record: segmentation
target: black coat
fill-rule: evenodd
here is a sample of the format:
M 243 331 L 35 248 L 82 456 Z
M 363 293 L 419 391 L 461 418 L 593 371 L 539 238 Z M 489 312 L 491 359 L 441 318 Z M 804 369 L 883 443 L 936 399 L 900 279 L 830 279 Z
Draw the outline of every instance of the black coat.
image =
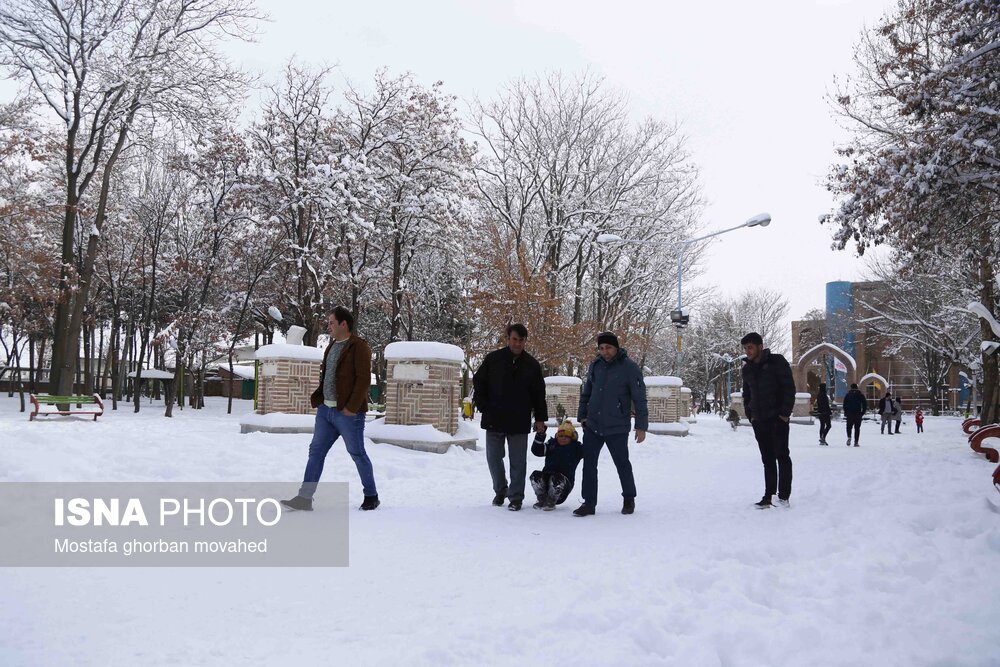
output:
M 843 400 L 843 411 L 845 416 L 860 417 L 866 413 L 868 408 L 867 404 L 867 400 L 860 390 L 856 389 L 851 389 L 845 396 Z
M 747 418 L 751 420 L 766 420 L 778 417 L 790 417 L 794 406 L 795 398 L 795 387 L 790 365 L 782 355 L 772 354 L 769 349 L 764 349 L 756 363 L 747 360 L 742 370 L 743 384 L 743 397 Z
M 515 358 L 509 348 L 505 347 L 488 354 L 473 377 L 475 405 L 481 414 L 481 427 L 488 431 L 504 433 L 530 433 L 532 426 L 531 414 L 533 410 L 536 421 L 548 421 L 544 379 L 540 365 L 527 351 Z
M 817 396 L 816 406 L 817 414 L 821 416 L 828 417 L 832 415 L 832 411 L 829 399 L 829 397 L 826 392 L 820 392 Z

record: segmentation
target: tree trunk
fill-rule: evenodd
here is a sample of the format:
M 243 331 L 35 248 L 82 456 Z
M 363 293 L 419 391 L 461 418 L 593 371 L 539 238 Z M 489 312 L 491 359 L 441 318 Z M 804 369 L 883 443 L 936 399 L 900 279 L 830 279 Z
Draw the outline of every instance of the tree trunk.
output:
M 998 373 L 998 353 L 988 355 L 982 354 L 983 378 L 983 405 L 980 417 L 982 425 L 1000 423 L 1000 373 Z M 995 277 L 994 268 L 986 258 L 980 261 L 980 302 L 991 312 L 995 312 L 996 296 L 994 291 Z M 996 337 L 989 324 L 986 320 L 980 318 L 982 341 L 994 340 Z

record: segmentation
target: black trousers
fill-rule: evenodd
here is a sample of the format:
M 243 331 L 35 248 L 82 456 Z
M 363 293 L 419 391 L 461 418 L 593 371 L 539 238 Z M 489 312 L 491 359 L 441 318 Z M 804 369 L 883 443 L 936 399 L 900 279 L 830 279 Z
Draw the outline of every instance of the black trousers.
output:
M 530 476 L 530 482 L 539 502 L 545 502 L 550 501 L 554 504 L 561 504 L 566 500 L 573 488 L 573 482 L 564 475 L 557 472 L 545 472 L 536 470 Z
M 820 439 L 825 440 L 826 436 L 832 428 L 831 419 L 831 415 L 819 415 L 820 429 L 819 433 Z
M 778 417 L 766 420 L 760 419 L 754 420 L 752 424 L 760 452 L 764 469 L 765 485 L 765 495 L 771 496 L 777 493 L 779 498 L 786 499 L 790 497 L 792 482 L 792 464 L 789 452 L 789 424 Z
M 859 440 L 860 427 L 862 420 L 862 415 L 845 415 L 847 434 L 849 441 L 852 437 L 852 428 L 853 430 L 853 439 L 856 444 Z

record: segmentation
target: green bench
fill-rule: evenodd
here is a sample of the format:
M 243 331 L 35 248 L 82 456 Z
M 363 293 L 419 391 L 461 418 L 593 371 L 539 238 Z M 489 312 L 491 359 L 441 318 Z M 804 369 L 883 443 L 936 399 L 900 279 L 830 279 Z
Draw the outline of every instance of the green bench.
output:
M 98 417 L 103 415 L 104 406 L 100 396 L 96 394 L 86 396 L 82 395 L 76 396 L 62 396 L 40 395 L 30 394 L 30 400 L 33 406 L 33 410 L 29 415 L 29 421 L 33 421 L 36 416 L 53 415 L 51 414 L 68 415 L 79 414 L 92 415 L 95 422 Z M 51 406 L 69 405 L 69 410 L 41 410 L 42 405 Z M 83 409 L 83 406 L 92 406 L 96 404 L 97 410 L 89 409 Z M 74 404 L 78 409 L 73 409 Z

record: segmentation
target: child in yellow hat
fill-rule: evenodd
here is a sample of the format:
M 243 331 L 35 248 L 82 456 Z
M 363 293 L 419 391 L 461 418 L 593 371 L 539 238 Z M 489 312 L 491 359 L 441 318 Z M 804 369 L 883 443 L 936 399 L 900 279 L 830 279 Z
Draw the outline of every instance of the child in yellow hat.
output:
M 560 425 L 554 437 L 544 443 L 542 434 L 536 437 L 531 449 L 534 456 L 545 457 L 545 465 L 541 471 L 535 470 L 529 478 L 538 500 L 533 507 L 547 511 L 554 510 L 556 505 L 564 502 L 572 490 L 575 482 L 575 471 L 583 457 L 583 446 L 579 441 L 577 431 L 568 419 Z

